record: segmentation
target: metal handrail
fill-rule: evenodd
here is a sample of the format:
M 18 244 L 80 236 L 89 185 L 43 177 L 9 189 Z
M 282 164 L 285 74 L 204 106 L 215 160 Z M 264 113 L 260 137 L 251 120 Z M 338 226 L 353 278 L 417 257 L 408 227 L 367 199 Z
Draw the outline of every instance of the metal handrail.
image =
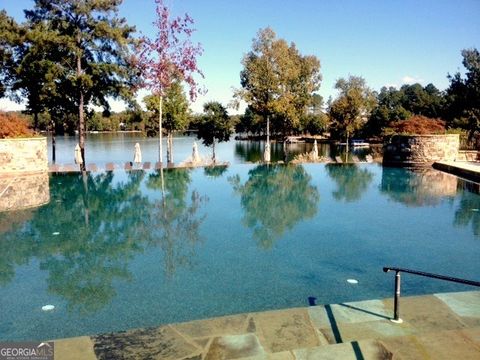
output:
M 400 318 L 400 294 L 401 296 L 400 286 L 401 280 L 400 273 L 403 272 L 426 277 L 442 280 L 463 284 L 468 285 L 480 287 L 480 282 L 441 275 L 425 272 L 396 267 L 383 267 L 383 272 L 395 271 L 395 278 L 394 301 L 394 317 L 392 321 L 400 323 L 403 321 Z

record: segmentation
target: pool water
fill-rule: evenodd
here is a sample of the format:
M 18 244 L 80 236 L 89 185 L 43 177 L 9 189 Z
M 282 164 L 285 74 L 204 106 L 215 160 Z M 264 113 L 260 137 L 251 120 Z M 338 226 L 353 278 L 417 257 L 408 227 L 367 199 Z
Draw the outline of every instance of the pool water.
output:
M 221 168 L 174 169 L 146 172 L 142 171 L 93 173 L 85 177 L 75 174 L 49 176 L 50 202 L 40 208 L 0 213 L 0 340 L 52 339 L 144 327 L 223 315 L 309 305 L 308 298 L 315 297 L 318 304 L 392 297 L 394 275 L 381 272 L 384 265 L 398 266 L 475 280 L 480 279 L 480 199 L 478 185 L 432 169 L 415 171 L 382 167 L 375 164 L 279 166 L 249 165 L 244 164 Z M 402 295 L 428 294 L 436 292 L 469 290 L 469 287 L 407 275 L 402 276 Z M 42 311 L 44 305 L 55 305 L 52 311 Z M 358 280 L 358 284 L 348 283 L 348 279 Z

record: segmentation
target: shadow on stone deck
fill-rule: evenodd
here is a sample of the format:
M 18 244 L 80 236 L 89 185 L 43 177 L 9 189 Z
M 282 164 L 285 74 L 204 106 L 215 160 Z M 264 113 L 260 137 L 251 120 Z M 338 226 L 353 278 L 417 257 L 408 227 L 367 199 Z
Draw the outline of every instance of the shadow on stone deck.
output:
M 461 292 L 402 298 L 403 324 L 394 324 L 390 320 L 393 305 L 391 299 L 365 301 L 236 315 L 169 325 L 153 328 L 132 330 L 86 337 L 57 340 L 55 346 L 56 357 L 63 359 L 224 359 L 241 359 L 246 360 L 269 359 L 277 360 L 290 359 L 457 359 L 478 359 L 480 355 L 480 292 Z

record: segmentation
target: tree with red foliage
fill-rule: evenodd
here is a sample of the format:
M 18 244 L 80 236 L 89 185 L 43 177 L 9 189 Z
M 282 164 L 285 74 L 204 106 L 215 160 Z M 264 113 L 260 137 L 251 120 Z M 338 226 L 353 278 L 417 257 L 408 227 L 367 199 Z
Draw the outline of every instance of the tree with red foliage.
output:
M 27 120 L 13 113 L 0 112 L 0 139 L 8 138 L 27 137 L 31 136 L 35 133 L 29 128 Z
M 413 134 L 417 135 L 440 134 L 445 134 L 445 121 L 437 118 L 429 118 L 421 115 L 417 115 L 406 120 L 391 122 L 390 127 L 398 134 Z
M 184 81 L 189 87 L 190 100 L 194 101 L 199 92 L 198 84 L 194 77 L 195 73 L 203 77 L 201 70 L 197 67 L 197 56 L 201 55 L 203 50 L 200 44 L 193 44 L 190 40 L 191 35 L 195 30 L 191 28 L 194 21 L 187 13 L 183 17 L 171 17 L 169 10 L 162 0 L 155 0 L 157 18 L 153 23 L 157 31 L 157 35 L 153 40 L 143 36 L 142 43 L 142 48 L 139 58 L 139 67 L 144 77 L 144 86 L 152 91 L 154 95 L 159 97 L 159 161 L 161 162 L 163 157 L 162 146 L 162 101 L 166 91 L 170 87 L 172 83 L 178 80 Z M 171 158 L 166 160 L 171 163 Z

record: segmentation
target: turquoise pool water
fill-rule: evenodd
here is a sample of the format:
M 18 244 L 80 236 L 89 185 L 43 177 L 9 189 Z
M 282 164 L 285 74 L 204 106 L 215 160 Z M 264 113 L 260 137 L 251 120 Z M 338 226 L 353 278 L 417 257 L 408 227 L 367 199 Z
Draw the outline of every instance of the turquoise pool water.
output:
M 234 165 L 227 168 L 164 170 L 163 175 L 158 172 L 121 172 L 92 174 L 85 178 L 80 175 L 51 175 L 49 184 L 50 202 L 40 208 L 0 213 L 0 339 L 51 339 L 144 327 L 229 314 L 308 305 L 308 297 L 317 297 L 317 303 L 334 303 L 392 296 L 393 275 L 382 273 L 382 265 L 399 266 L 476 280 L 480 279 L 480 203 L 479 186 L 431 169 L 415 172 L 369 164 L 347 165 L 312 165 L 299 166 Z M 403 275 L 403 295 L 465 290 L 469 288 L 435 280 Z M 55 306 L 54 311 L 41 311 L 47 303 Z M 358 279 L 358 285 L 348 284 L 347 279 Z

